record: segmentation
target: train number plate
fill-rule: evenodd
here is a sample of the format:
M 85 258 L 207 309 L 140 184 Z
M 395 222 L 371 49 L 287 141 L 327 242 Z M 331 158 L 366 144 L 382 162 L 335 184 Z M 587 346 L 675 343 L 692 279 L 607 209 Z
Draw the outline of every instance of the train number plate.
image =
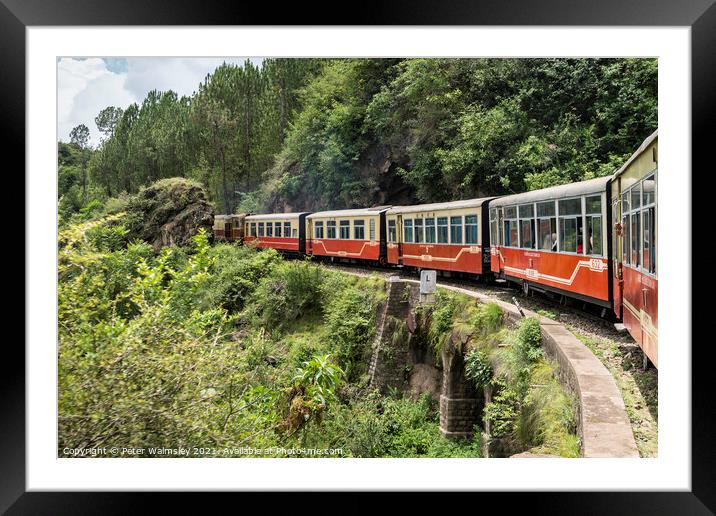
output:
M 526 269 L 525 270 L 525 274 L 527 278 L 534 279 L 538 279 L 539 277 L 539 273 L 537 270 L 528 268 Z

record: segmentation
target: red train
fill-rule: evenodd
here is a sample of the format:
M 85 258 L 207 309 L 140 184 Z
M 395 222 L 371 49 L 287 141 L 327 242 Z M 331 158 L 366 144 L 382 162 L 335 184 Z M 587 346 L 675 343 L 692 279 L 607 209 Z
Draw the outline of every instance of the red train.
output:
M 407 206 L 391 206 L 306 213 L 216 216 L 214 231 L 216 239 L 239 240 L 264 248 L 337 260 L 438 270 L 447 275 L 465 275 L 475 278 L 497 277 L 521 285 L 526 292 L 532 289 L 580 300 L 611 310 L 639 344 L 650 361 L 658 368 L 657 291 L 657 202 L 658 134 L 654 132 L 617 172 L 611 176 L 507 196 Z

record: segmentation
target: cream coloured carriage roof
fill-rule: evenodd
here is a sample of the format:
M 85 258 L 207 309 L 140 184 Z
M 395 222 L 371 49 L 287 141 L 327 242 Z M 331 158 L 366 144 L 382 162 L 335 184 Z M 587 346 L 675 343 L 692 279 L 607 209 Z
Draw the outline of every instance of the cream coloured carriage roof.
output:
M 307 212 L 299 212 L 297 213 L 284 213 L 266 214 L 262 214 L 250 215 L 246 217 L 246 221 L 251 221 L 274 220 L 291 220 L 299 218 L 299 216 Z
M 494 198 L 495 197 L 487 197 L 483 198 L 471 199 L 447 202 L 400 206 L 391 207 L 388 211 L 388 215 L 396 214 L 420 212 L 429 212 L 454 209 L 462 209 L 479 207 L 485 202 Z
M 606 190 L 607 186 L 612 178 L 612 176 L 606 176 L 579 182 L 562 185 L 501 197 L 491 202 L 491 206 L 504 206 L 535 202 L 545 200 L 569 198 L 584 195 L 600 193 Z
M 385 206 L 381 206 L 381 207 L 355 209 L 325 211 L 312 213 L 306 217 L 307 219 L 326 218 L 355 217 L 356 216 L 376 216 L 383 212 L 387 211 L 389 207 Z

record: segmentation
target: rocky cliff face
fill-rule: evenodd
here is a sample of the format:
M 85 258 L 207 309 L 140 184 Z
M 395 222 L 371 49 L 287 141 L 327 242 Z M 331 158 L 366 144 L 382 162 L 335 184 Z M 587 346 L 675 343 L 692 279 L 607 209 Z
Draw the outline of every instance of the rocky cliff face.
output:
M 191 244 L 191 240 L 201 226 L 211 234 L 215 209 L 208 201 L 206 193 L 201 184 L 182 178 L 170 178 L 161 180 L 142 190 L 132 198 L 127 207 L 127 225 L 132 237 L 144 240 L 152 244 L 156 251 L 167 246 L 183 246 Z

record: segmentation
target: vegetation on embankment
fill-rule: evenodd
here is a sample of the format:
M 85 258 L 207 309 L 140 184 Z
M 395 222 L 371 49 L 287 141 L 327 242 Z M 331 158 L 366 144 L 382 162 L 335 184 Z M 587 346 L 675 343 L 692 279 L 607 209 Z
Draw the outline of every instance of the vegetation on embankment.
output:
M 179 177 L 195 179 L 205 187 L 218 212 L 277 210 L 293 211 L 452 200 L 515 192 L 611 174 L 657 126 L 657 59 L 452 59 L 415 58 L 409 59 L 265 59 L 259 68 L 248 61 L 242 66 L 224 64 L 211 73 L 191 97 L 180 97 L 172 91 L 150 91 L 143 101 L 122 109 L 110 106 L 97 115 L 96 124 L 105 137 L 97 149 L 88 148 L 88 127 L 79 125 L 72 133 L 71 143 L 59 143 L 59 209 L 65 218 L 114 198 L 123 198 L 160 179 Z
M 130 240 L 125 216 L 120 213 L 65 226 L 59 234 L 59 283 L 58 290 L 59 344 L 58 370 L 59 454 L 66 448 L 128 447 L 143 448 L 147 457 L 152 447 L 188 448 L 191 455 L 244 456 L 241 449 L 274 449 L 270 456 L 292 456 L 291 449 L 340 449 L 339 456 L 381 457 L 450 456 L 480 456 L 479 441 L 453 443 L 440 436 L 436 401 L 426 397 L 416 401 L 396 394 L 384 397 L 367 389 L 367 366 L 377 307 L 385 298 L 384 280 L 330 273 L 306 261 L 285 261 L 273 250 L 260 251 L 228 244 L 210 245 L 206 231 L 199 230 L 189 248 L 169 247 L 157 252 L 145 241 Z
M 539 322 L 536 318 L 524 318 L 513 330 L 505 326 L 502 310 L 494 303 L 482 304 L 467 296 L 446 291 L 438 291 L 436 304 L 423 312 L 422 316 L 430 319 L 429 339 L 439 357 L 442 349 L 449 342 L 466 343 L 459 348 L 465 356 L 465 374 L 485 394 L 484 427 L 490 437 L 503 440 L 502 448 L 515 453 L 526 451 L 537 454 L 577 457 L 581 454 L 572 397 L 566 393 L 555 376 L 556 365 L 547 360 L 541 346 L 541 334 Z

